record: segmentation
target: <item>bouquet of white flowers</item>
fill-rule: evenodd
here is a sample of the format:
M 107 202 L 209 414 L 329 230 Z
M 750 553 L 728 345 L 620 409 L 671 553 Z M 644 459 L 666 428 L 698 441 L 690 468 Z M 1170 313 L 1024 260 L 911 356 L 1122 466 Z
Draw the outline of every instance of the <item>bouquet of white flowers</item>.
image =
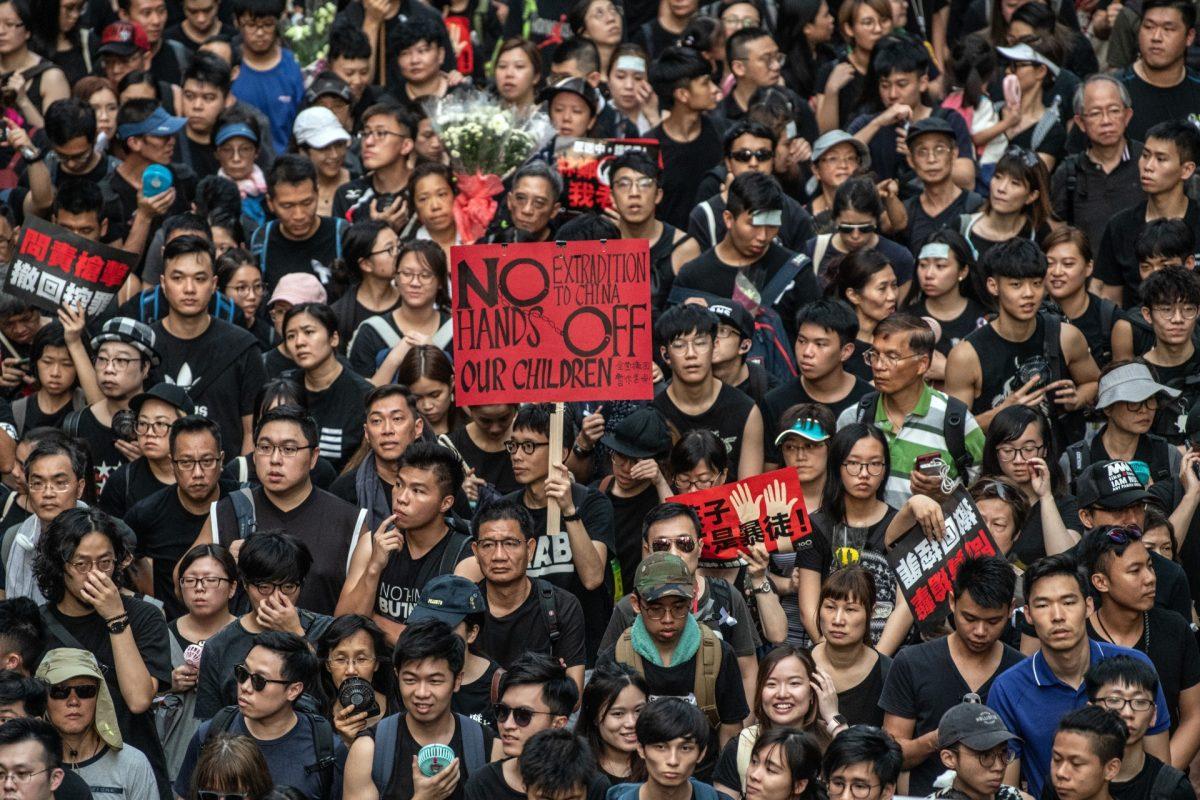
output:
M 425 109 L 450 158 L 452 167 L 457 174 L 458 191 L 454 211 L 460 239 L 465 243 L 472 243 L 482 236 L 496 209 L 497 202 L 494 198 L 503 191 L 502 179 L 512 173 L 550 140 L 555 131 L 547 116 L 540 111 L 520 112 L 501 107 L 493 96 L 477 91 L 468 91 L 428 101 Z
M 290 20 L 283 33 L 288 47 L 292 51 L 301 67 L 306 69 L 312 67 L 325 58 L 328 53 L 328 45 L 329 31 L 336 15 L 336 2 L 328 2 L 314 9 L 309 16 L 298 14 Z

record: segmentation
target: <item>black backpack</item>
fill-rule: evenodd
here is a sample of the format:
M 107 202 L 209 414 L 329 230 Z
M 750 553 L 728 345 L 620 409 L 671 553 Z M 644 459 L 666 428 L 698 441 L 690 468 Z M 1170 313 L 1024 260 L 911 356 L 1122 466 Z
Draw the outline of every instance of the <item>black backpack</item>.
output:
M 334 735 L 332 725 L 326 717 L 297 709 L 296 714 L 303 719 L 307 719 L 312 727 L 316 759 L 315 763 L 304 767 L 305 775 L 319 774 L 321 800 L 329 800 L 332 795 L 335 764 Z M 211 740 L 216 734 L 228 731 L 239 712 L 238 706 L 225 706 L 215 714 L 210 722 L 205 741 Z
M 1169 449 L 1171 446 L 1164 438 L 1148 432 L 1146 436 L 1151 445 L 1150 463 L 1148 465 L 1153 483 L 1167 483 L 1172 478 Z M 1069 483 L 1073 486 L 1078 478 L 1092 463 L 1090 442 L 1086 439 L 1069 445 L 1065 452 L 1067 459 Z
M 965 421 L 969 411 L 965 403 L 957 398 L 947 394 L 942 434 L 946 444 L 946 449 L 954 462 L 958 475 L 966 482 L 969 468 L 973 463 L 973 459 L 965 447 Z M 859 399 L 857 407 L 856 421 L 872 424 L 874 416 L 874 409 L 880 397 L 879 391 L 871 391 Z

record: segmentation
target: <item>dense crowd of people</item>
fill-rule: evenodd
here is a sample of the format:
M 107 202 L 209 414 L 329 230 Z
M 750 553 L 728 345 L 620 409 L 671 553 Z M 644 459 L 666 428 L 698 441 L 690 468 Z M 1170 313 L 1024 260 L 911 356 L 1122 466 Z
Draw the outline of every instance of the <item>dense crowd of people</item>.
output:
M 3 800 L 890 800 L 895 795 L 970 800 L 1196 800 L 1189 772 L 1200 763 L 1200 390 L 1200 178 L 1200 55 L 1192 0 L 637 0 L 338 0 L 322 7 L 269 0 L 0 0 L 0 265 L 17 264 L 23 226 L 34 217 L 129 254 L 136 265 L 107 309 L 62 290 L 43 308 L 0 293 L 0 791 Z M 458 404 L 449 258 L 455 245 L 621 239 L 647 241 L 654 399 L 566 403 L 560 453 L 550 404 Z M 521 120 L 544 114 L 550 139 L 498 181 L 494 215 L 444 133 L 436 101 L 470 91 Z M 789 548 L 744 539 L 734 559 L 716 557 L 708 524 L 680 495 L 792 469 L 802 496 L 763 495 L 767 515 L 802 510 L 812 529 Z M 947 507 L 968 493 L 997 551 L 955 557 L 940 622 L 911 607 L 893 549 L 947 541 Z M 566 183 L 558 153 L 577 139 L 625 140 L 591 194 Z M 733 495 L 741 522 L 756 521 L 759 497 Z

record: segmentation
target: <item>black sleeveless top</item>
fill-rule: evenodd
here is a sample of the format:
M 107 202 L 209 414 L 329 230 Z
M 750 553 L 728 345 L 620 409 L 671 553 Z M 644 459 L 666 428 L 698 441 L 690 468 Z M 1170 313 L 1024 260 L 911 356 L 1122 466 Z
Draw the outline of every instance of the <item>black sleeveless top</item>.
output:
M 950 320 L 938 320 L 942 333 L 935 346 L 936 351 L 948 356 L 953 347 L 977 329 L 987 324 L 987 309 L 972 299 L 967 298 L 967 304 L 961 314 Z M 927 316 L 938 319 L 927 310 L 926 299 L 921 300 L 909 306 L 907 310 L 921 316 Z
M 685 413 L 674 404 L 667 391 L 660 392 L 651 403 L 658 409 L 672 426 L 681 434 L 693 429 L 709 429 L 725 443 L 729 456 L 728 473 L 731 479 L 736 479 L 742 443 L 742 435 L 747 417 L 754 406 L 754 401 L 747 395 L 733 387 L 722 384 L 719 394 L 711 406 L 701 414 L 693 416 Z
M 1018 380 L 1018 373 L 1023 365 L 1044 359 L 1044 317 L 1038 315 L 1034 333 L 1024 342 L 1011 342 L 1001 337 L 991 325 L 986 325 L 969 334 L 965 340 L 971 343 L 978 357 L 982 377 L 980 393 L 971 406 L 971 414 L 978 415 L 989 411 L 1001 403 L 1006 397 L 1019 389 L 1022 385 Z M 1044 414 L 1048 409 L 1042 408 Z
M 675 278 L 675 273 L 671 261 L 674 251 L 691 237 L 687 234 L 677 242 L 674 240 L 679 229 L 663 221 L 663 232 L 649 250 L 651 267 L 650 277 L 651 307 L 657 310 L 664 309 Z

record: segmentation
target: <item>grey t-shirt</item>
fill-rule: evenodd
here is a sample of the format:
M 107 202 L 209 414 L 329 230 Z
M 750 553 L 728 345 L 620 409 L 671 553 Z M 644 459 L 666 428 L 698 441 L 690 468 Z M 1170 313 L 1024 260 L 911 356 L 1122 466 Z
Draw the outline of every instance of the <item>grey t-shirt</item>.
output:
M 128 744 L 118 750 L 105 747 L 101 754 L 77 766 L 74 770 L 88 785 L 93 797 L 103 797 L 107 800 L 159 800 L 159 793 L 154 773 L 146 756 L 139 750 Z

